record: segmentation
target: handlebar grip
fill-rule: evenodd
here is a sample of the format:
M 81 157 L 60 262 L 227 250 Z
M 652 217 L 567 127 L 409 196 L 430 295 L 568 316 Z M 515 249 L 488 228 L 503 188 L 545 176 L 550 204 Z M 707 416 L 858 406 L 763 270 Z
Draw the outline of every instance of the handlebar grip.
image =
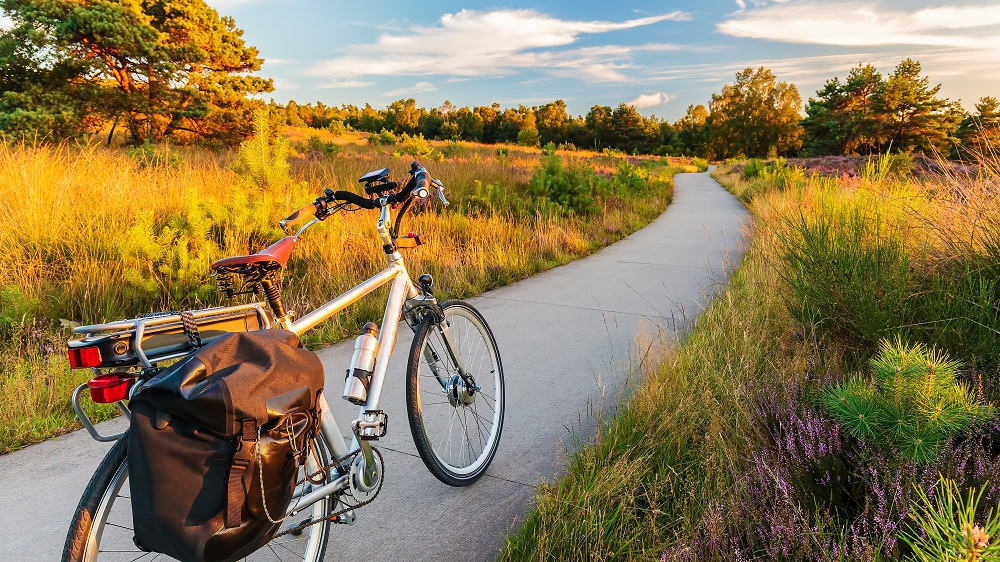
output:
M 335 200 L 344 201 L 356 205 L 359 207 L 367 209 L 374 209 L 379 207 L 378 200 L 368 199 L 349 191 L 335 191 L 334 196 Z
M 426 172 L 421 173 L 423 174 L 418 174 L 418 176 L 423 176 L 417 180 L 415 188 L 410 192 L 415 196 L 421 199 L 425 199 L 429 192 L 428 188 L 429 182 Z
M 317 210 L 316 203 L 311 203 L 304 206 L 290 215 L 279 223 L 283 228 L 287 228 L 296 223 L 309 217 L 314 217 Z

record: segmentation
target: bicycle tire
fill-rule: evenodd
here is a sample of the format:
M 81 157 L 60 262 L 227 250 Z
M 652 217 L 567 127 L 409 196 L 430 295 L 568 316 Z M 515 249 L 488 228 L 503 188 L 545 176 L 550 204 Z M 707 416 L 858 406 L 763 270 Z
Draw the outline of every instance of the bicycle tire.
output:
M 435 314 L 426 314 L 414 334 L 407 366 L 406 389 L 407 412 L 414 444 L 427 469 L 443 483 L 456 487 L 472 484 L 484 474 L 495 456 L 502 431 L 505 402 L 503 371 L 499 350 L 492 332 L 482 315 L 465 301 L 449 300 L 440 305 L 466 367 L 478 387 L 470 395 L 467 381 L 460 376 L 454 361 L 448 353 Z M 458 454 L 452 449 L 456 438 L 450 432 L 457 427 L 465 432 L 459 439 Z M 476 431 L 470 438 L 470 412 Z M 467 463 L 461 461 L 462 451 L 467 445 Z M 472 437 L 481 445 L 477 454 Z M 480 415 L 479 406 L 484 408 L 484 415 Z M 441 435 L 446 429 L 450 435 Z
M 101 550 L 104 533 L 109 527 L 108 523 L 109 515 L 119 499 L 129 499 L 120 494 L 128 479 L 127 438 L 123 437 L 117 441 L 107 453 L 85 489 L 74 515 L 67 537 L 62 558 L 62 562 L 103 562 L 107 560 L 132 560 L 139 556 L 138 560 L 144 560 L 143 551 L 133 544 L 131 529 L 113 523 L 109 526 L 117 531 L 113 551 Z M 293 557 L 294 551 L 286 546 L 281 547 L 293 554 L 282 556 L 271 545 L 277 546 L 283 537 L 269 543 L 245 559 L 248 560 L 271 560 L 281 562 L 300 560 L 304 562 L 321 562 L 325 555 L 329 540 L 329 533 L 333 522 L 325 521 L 308 527 L 304 530 L 309 536 L 301 557 Z M 316 503 L 313 510 L 307 510 L 313 516 L 330 515 L 338 504 L 331 497 Z M 320 432 L 315 439 L 322 440 L 318 451 L 321 463 L 328 463 L 331 450 Z M 173 560 L 163 555 L 149 554 L 159 560 Z M 130 504 L 126 501 L 120 510 L 130 512 Z M 131 550 L 124 550 L 122 543 L 126 540 Z M 301 540 L 297 538 L 286 541 L 290 544 L 294 540 Z M 313 535 L 318 542 L 312 543 Z M 95 520 L 100 524 L 95 528 Z

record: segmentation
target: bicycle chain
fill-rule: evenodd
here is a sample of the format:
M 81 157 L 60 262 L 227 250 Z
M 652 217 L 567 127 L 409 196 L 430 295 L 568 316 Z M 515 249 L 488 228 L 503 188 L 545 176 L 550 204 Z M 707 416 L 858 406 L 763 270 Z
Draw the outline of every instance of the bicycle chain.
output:
M 271 540 L 286 535 L 299 532 L 310 526 L 326 521 L 335 522 L 336 518 L 350 511 L 366 506 L 375 500 L 378 496 L 382 488 L 384 481 L 384 458 L 376 447 L 372 447 L 373 453 L 378 456 L 383 472 L 379 480 L 379 484 L 374 494 L 371 498 L 356 505 L 346 507 L 320 519 L 312 520 L 307 520 L 295 526 L 274 535 Z M 361 451 L 359 449 L 334 461 L 326 467 L 319 470 L 328 470 L 337 467 L 346 460 L 356 455 Z M 310 474 L 314 477 L 319 471 Z M 306 478 L 296 484 L 304 483 Z M 350 484 L 348 484 L 348 491 L 350 488 Z

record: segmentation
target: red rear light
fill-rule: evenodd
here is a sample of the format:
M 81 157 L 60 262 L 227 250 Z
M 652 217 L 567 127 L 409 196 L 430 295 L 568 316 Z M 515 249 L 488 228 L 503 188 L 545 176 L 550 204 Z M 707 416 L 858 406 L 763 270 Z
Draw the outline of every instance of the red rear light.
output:
M 100 366 L 102 361 L 100 349 L 96 347 L 84 347 L 80 348 L 72 348 L 68 349 L 68 356 L 71 368 L 84 368 Z
M 132 375 L 124 374 L 108 374 L 95 377 L 87 382 L 90 392 L 92 401 L 96 403 L 113 403 L 125 399 L 132 384 L 134 383 L 135 379 Z

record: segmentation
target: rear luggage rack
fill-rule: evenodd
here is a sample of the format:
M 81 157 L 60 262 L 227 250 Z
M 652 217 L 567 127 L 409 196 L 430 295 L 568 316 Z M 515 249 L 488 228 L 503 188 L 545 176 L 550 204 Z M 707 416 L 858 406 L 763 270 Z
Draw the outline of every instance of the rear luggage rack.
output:
M 271 315 L 262 302 L 241 305 L 210 308 L 179 313 L 166 313 L 102 324 L 76 327 L 73 333 L 83 335 L 82 339 L 68 342 L 69 349 L 88 348 L 98 348 L 100 352 L 100 363 L 96 368 L 119 368 L 140 365 L 145 369 L 151 369 L 155 363 L 181 357 L 199 348 L 196 342 L 206 344 L 226 333 L 251 331 L 271 328 Z M 186 328 L 181 314 L 190 321 Z M 192 318 L 196 327 L 190 326 Z

